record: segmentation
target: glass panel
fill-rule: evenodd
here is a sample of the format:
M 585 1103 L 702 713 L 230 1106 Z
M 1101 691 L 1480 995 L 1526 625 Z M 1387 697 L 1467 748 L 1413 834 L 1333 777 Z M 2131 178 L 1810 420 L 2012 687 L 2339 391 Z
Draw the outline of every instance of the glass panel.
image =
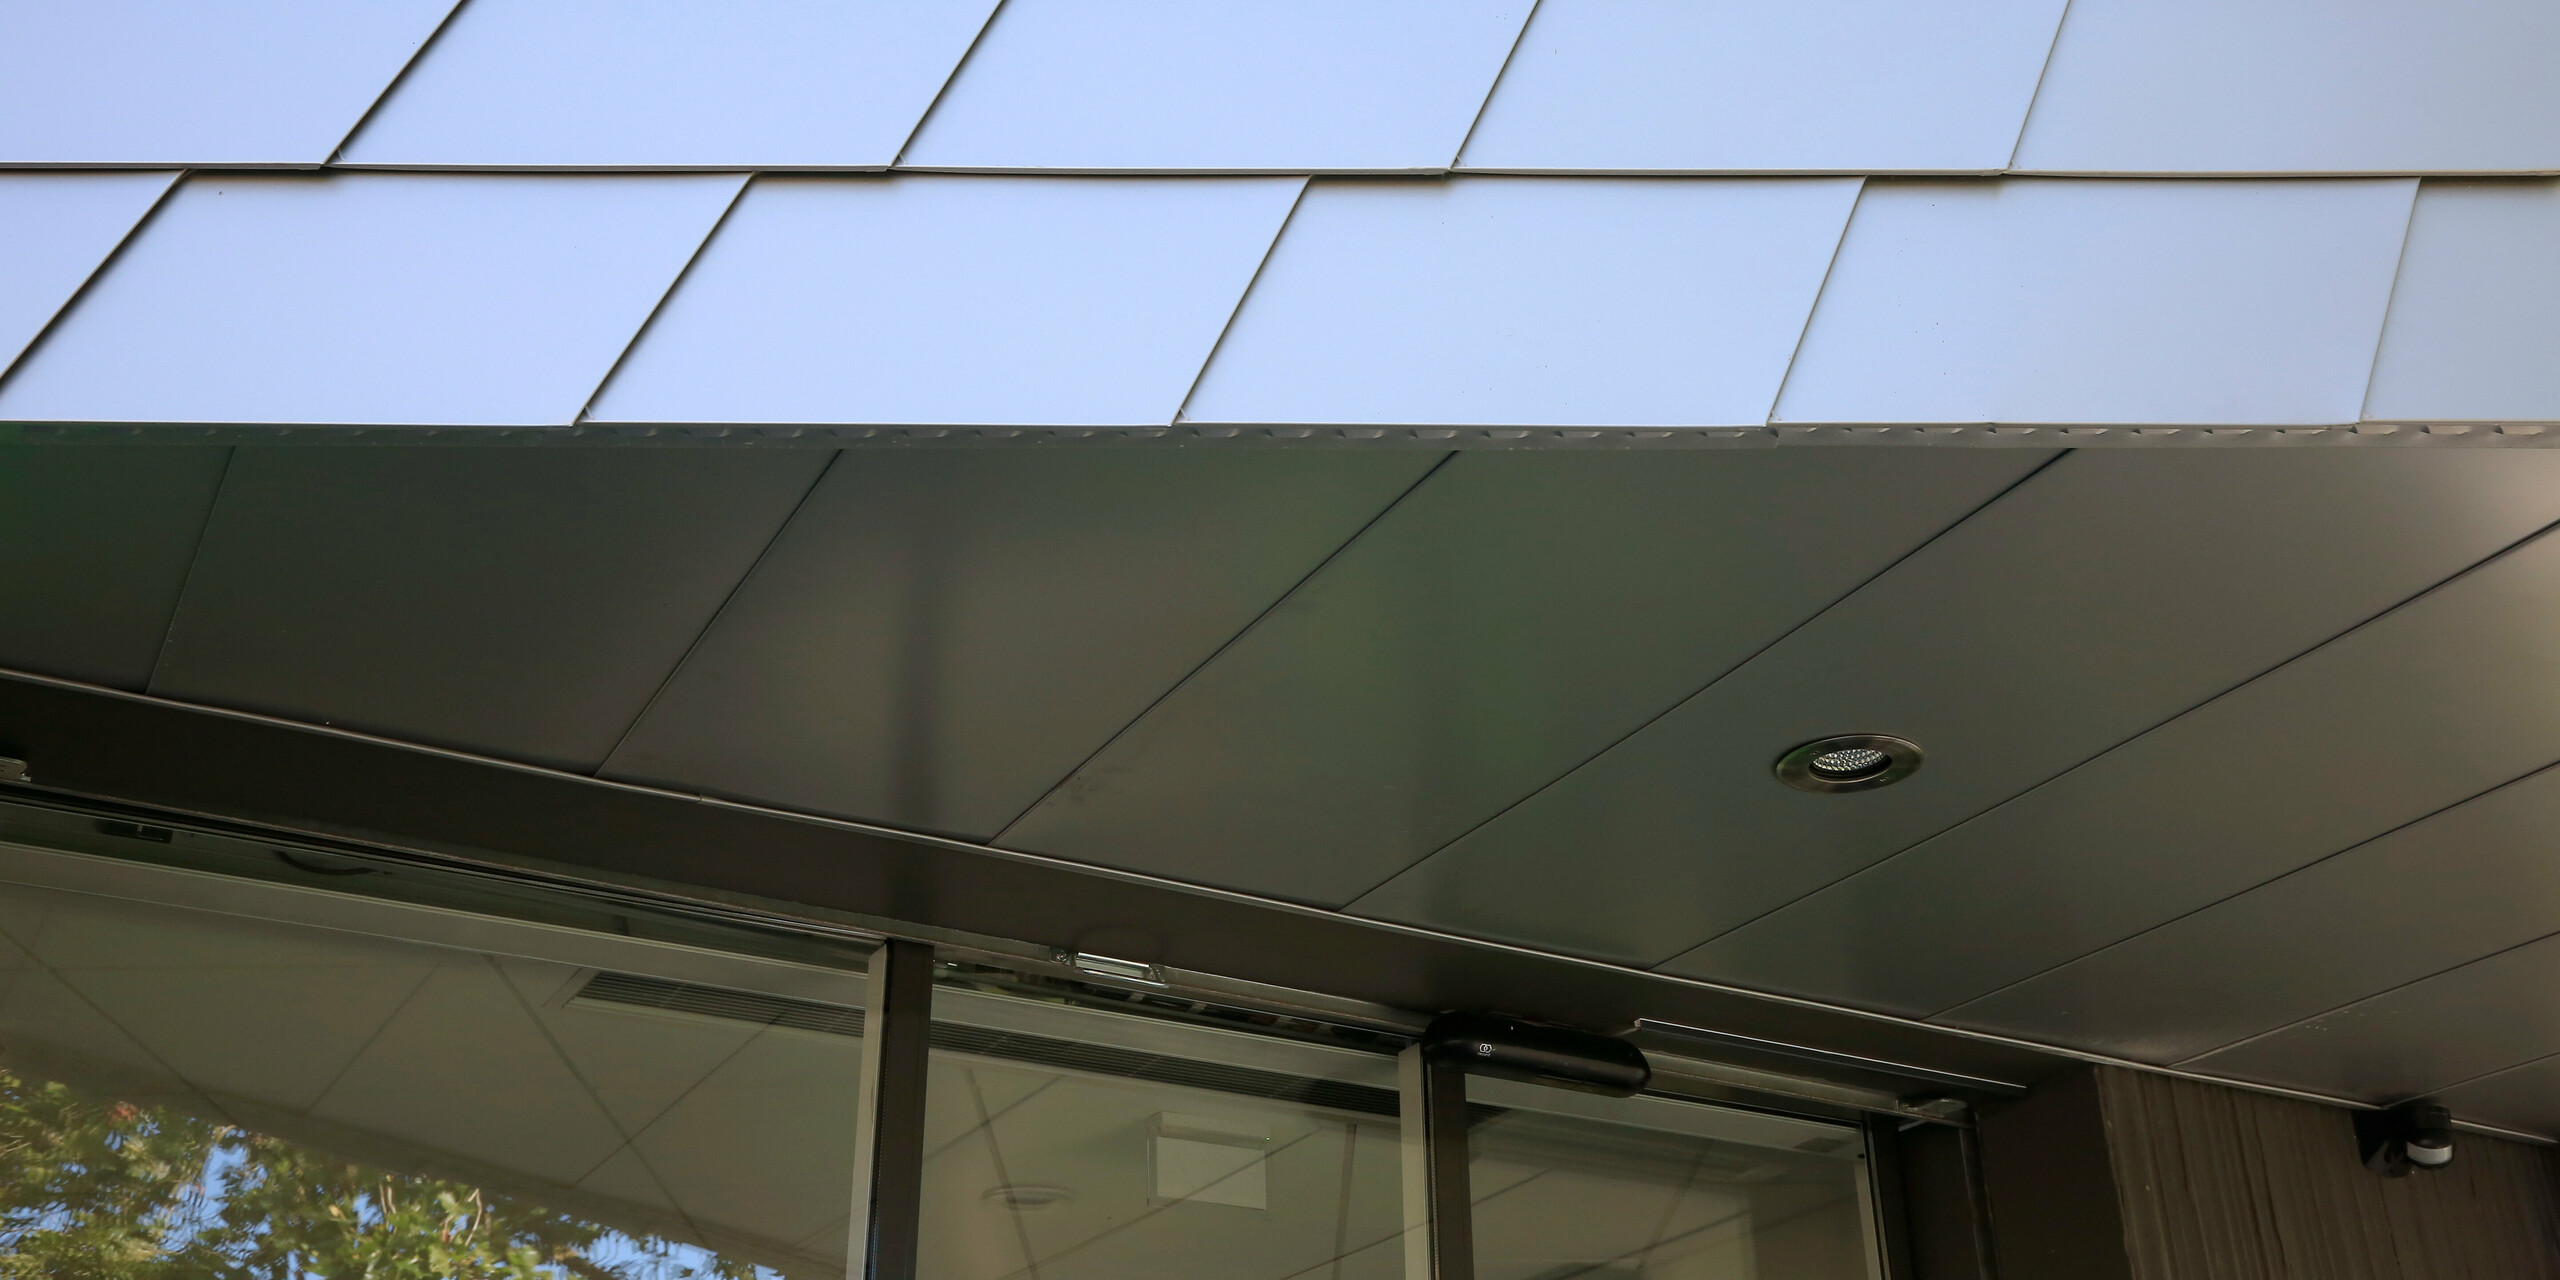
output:
M 928 1099 L 921 1276 L 935 1280 L 1401 1280 L 1401 1165 L 1395 1059 L 1388 1055 L 946 986 L 937 990 Z
M 170 901 L 218 894 L 231 909 L 258 898 L 266 919 L 17 884 L 0 884 L 0 1254 L 59 1260 L 27 1274 L 484 1277 L 841 1277 L 848 1234 L 862 980 L 854 954 L 831 966 L 744 957 L 583 931 L 137 868 L 129 882 L 161 878 Z M 473 949 L 422 942 L 460 929 L 476 939 Z
M 1854 1128 L 1652 1098 L 1608 1099 L 1478 1078 L 1469 1080 L 1469 1099 L 1480 1117 L 1470 1131 L 1478 1280 L 1621 1280 L 1868 1280 L 1875 1274 L 1862 1137 Z

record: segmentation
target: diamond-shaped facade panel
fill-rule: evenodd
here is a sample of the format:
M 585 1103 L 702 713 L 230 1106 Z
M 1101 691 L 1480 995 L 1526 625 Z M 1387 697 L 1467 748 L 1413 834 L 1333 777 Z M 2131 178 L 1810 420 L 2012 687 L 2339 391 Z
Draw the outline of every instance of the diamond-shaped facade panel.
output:
M 1776 408 L 1779 422 L 1892 423 L 2342 424 L 2357 421 L 2416 185 L 2413 181 L 2217 182 L 2012 180 L 1994 183 L 1874 183 L 1860 202 Z
M 1336 182 L 1311 185 L 1184 415 L 1191 422 L 1752 426 L 1763 422 L 1858 190 L 1856 179 L 1734 180 L 1469 177 L 1429 182 Z
M 887 178 L 762 180 L 748 193 L 597 403 L 597 419 L 620 422 L 1161 425 L 1171 420 L 1300 190 L 1294 178 L 1135 179 L 902 176 Z
M 925 168 L 1115 171 L 1431 171 L 1450 166 L 1528 15 L 1528 0 L 1413 0 L 1389 5 L 1350 0 L 1300 0 L 1285 4 L 1198 4 L 1172 0 L 1011 0 L 1000 12 L 912 144 L 904 163 Z
M 0 390 L 0 419 L 77 422 L 504 425 L 570 424 L 738 190 L 737 176 L 634 177 L 363 174 L 325 177 L 208 177 L 189 180 Z
M 986 22 L 993 0 L 788 0 L 780 3 L 708 4 L 693 0 L 475 0 L 458 15 L 346 150 L 347 164 L 388 166 L 755 167 L 886 168 Z
M 2008 164 L 2063 8 L 2061 0 L 1832 0 L 1776 5 L 1723 0 L 1543 0 L 1460 158 L 1460 168 L 1509 171 L 1826 172 L 1997 171 Z
M 452 10 L 455 0 L 195 0 L 177 4 L 138 0 L 81 0 L 69 4 L 32 1 L 0 6 L 0 164 L 318 166 L 326 161 Z

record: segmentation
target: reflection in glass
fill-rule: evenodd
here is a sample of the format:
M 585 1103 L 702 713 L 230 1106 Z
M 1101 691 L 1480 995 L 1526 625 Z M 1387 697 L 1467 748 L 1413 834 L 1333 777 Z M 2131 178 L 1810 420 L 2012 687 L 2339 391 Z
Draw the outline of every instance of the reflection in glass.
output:
M 0 1072 L 0 1277 L 133 1277 L 433 1277 L 437 1280 L 605 1280 L 752 1280 L 775 1273 L 661 1237 L 636 1235 L 466 1184 L 369 1168 L 294 1143 L 170 1110 L 90 1097 L 57 1082 L 31 1082 Z
M 1399 1125 L 1392 1057 L 944 988 L 937 997 L 927 1114 L 922 1276 L 930 1280 L 1398 1280 L 1402 1275 Z
M 0 1275 L 135 1277 L 617 1277 L 664 1280 L 690 1275 L 841 1277 L 850 1224 L 852 1122 L 859 1062 L 860 972 L 649 944 L 631 938 L 280 891 L 271 905 L 293 923 L 0 883 L 0 1057 L 9 1072 L 0 1179 L 7 1201 Z M 91 1259 L 80 1266 L 26 1261 L 52 1249 Z M 461 930 L 471 948 L 418 940 Z
M 1480 1104 L 1470 1138 L 1477 1276 L 1482 1280 L 1869 1280 L 1872 1237 L 1864 1201 L 1865 1167 L 1856 1130 L 1647 1098 L 1616 1101 L 1471 1080 L 1470 1099 L 1510 1106 L 1489 1116 Z M 1583 1114 L 1525 1109 L 1520 1103 Z

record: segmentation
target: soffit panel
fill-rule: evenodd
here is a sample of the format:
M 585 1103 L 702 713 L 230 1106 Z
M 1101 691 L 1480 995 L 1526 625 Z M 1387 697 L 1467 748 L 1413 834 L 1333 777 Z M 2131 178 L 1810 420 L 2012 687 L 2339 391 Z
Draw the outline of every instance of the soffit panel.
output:
M 1781 635 L 2011 484 L 2047 456 L 2028 452 L 1762 452 L 1724 454 L 1459 455 L 1003 836 L 1008 844 L 1119 867 L 1327 905 L 1343 904 L 1580 762 Z
M 601 762 L 812 484 L 830 455 L 816 450 L 698 452 L 642 449 L 244 448 L 234 460 L 150 689 L 156 694 L 583 770 Z
M 0 445 L 0 546 L 14 549 L 0 559 L 0 666 L 137 691 L 148 681 L 230 451 L 219 447 L 157 446 L 116 447 Z
M 2560 770 L 2545 770 L 2049 972 L 1957 1007 L 1939 1021 L 2145 1061 L 2177 1062 L 2560 930 Z
M 1542 0 L 1459 159 L 1462 168 L 1522 171 L 1996 171 L 2007 166 L 2063 9 L 2062 0 L 1972 0 L 1928 5 L 1905 0 L 1829 0 L 1771 7 L 1732 0 Z
M 1299 178 L 1137 179 L 915 177 L 761 180 L 748 192 L 599 400 L 594 415 L 601 421 L 944 424 L 1162 425 L 1171 421 L 1299 192 Z
M 1311 185 L 1184 412 L 1186 422 L 1754 426 L 1764 423 L 1858 189 L 1856 179 L 1684 180 L 1477 177 L 1425 182 L 1319 182 Z
M 1354 0 L 1308 0 L 1286 5 L 1198 5 L 1175 0 L 1010 0 L 992 22 L 909 147 L 903 163 L 924 168 L 1261 171 L 1432 171 L 1450 166 L 1532 7 L 1528 0 L 1418 0 L 1386 6 Z
M 0 9 L 0 164 L 209 165 L 322 165 L 453 8 L 455 0 L 379 0 L 355 5 L 328 0 L 222 0 L 177 5 L 143 0 L 83 0 L 79 3 L 15 3 Z
M 0 174 L 0 258 L 7 266 L 0 274 L 0 371 L 4 373 L 163 194 L 176 176 L 170 173 L 103 173 L 95 174 Z
M 358 174 L 323 177 L 212 177 L 186 181 L 0 390 L 0 418 L 37 421 L 222 422 L 302 424 L 554 425 L 571 423 L 737 191 L 741 178 L 729 175 L 652 177 Z
M 2560 985 L 2560 938 L 2551 938 L 2496 954 L 2190 1062 L 2192 1068 L 2238 1079 L 2279 1083 L 2380 1102 L 2421 1096 L 2560 1052 L 2560 1007 L 2550 996 Z
M 2275 173 L 2547 171 L 2560 167 L 2560 83 L 2548 71 L 2560 58 L 2560 10 L 2537 0 L 2456 0 L 2420 5 L 2371 0 L 2321 5 L 2315 13 L 2282 0 L 2076 0 L 2064 21 L 2019 149 L 2019 170 L 2082 173 Z
M 2358 420 L 2416 185 L 2412 180 L 2249 182 L 2016 180 L 1986 183 L 1872 182 L 1860 201 L 1773 416 L 1789 422 L 2339 424 Z
M 886 168 L 987 20 L 994 0 L 842 3 L 814 0 L 722 5 L 679 0 L 473 0 L 454 19 L 347 148 L 346 164 L 411 166 L 669 166 Z
M 1639 963 L 1658 963 L 1965 821 L 2394 605 L 2560 516 L 2560 463 L 2516 469 L 2511 455 L 2081 451 L 2066 456 L 1765 652 L 1597 758 L 1352 906 L 1358 913 Z M 1666 966 L 1678 973 L 1904 1008 L 1900 988 L 1942 965 L 1928 950 L 1899 940 L 1932 910 L 1994 935 L 2001 921 L 1977 922 L 1962 889 L 1883 894 L 1852 921 L 1795 942 L 1799 905 Z M 1930 752 L 1922 772 L 1890 789 L 1836 796 L 1793 792 L 1770 777 L 1771 761 L 1797 743 L 1850 731 L 1903 734 Z M 2016 943 L 1967 942 L 1956 951 L 2004 956 Z M 2010 908 L 2039 918 L 2062 909 L 2039 900 Z M 2081 896 L 2067 881 L 2053 891 L 2065 902 Z
M 1933 1015 L 2247 889 L 2560 760 L 2560 652 L 2545 642 L 2560 612 L 2560 537 L 2543 535 L 2365 625 L 1950 832 L 1684 956 L 1671 969 L 1790 992 L 1812 989 L 1868 1007 Z M 2437 520 L 2469 522 L 2477 515 L 2439 511 Z
M 846 453 L 604 770 L 608 775 L 898 825 L 982 836 L 1002 828 L 1355 534 L 1439 459 L 1428 453 L 919 451 Z
M 2546 182 L 2428 182 L 2420 192 L 2377 361 L 2365 416 L 2379 419 L 2560 420 L 2560 183 Z
M 2437 1098 L 2463 1118 L 2541 1134 L 2560 1132 L 2560 1057 L 2544 1059 L 2437 1092 Z

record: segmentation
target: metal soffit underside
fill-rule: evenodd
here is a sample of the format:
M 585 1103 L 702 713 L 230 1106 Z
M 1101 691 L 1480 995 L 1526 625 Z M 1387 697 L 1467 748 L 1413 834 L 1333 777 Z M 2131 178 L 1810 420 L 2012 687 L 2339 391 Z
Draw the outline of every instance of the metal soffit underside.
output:
M 2560 601 L 2560 458 L 2537 451 L 1792 451 L 1656 454 L 571 450 L 19 445 L 0 450 L 0 537 L 32 552 L 0 565 L 0 666 L 778 810 L 925 832 L 1461 937 L 2238 1079 L 2374 1100 L 2442 1091 L 2482 1122 L 2560 1133 L 2542 1076 L 2560 1041 L 2546 1008 L 2560 908 L 2548 874 L 2559 679 L 2544 639 Z M 1927 767 L 1883 791 L 1813 796 L 1778 785 L 1769 762 L 1799 740 L 1880 729 L 1926 744 Z

